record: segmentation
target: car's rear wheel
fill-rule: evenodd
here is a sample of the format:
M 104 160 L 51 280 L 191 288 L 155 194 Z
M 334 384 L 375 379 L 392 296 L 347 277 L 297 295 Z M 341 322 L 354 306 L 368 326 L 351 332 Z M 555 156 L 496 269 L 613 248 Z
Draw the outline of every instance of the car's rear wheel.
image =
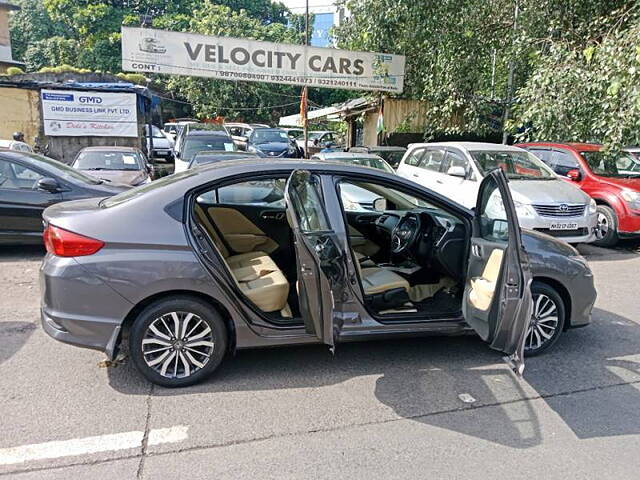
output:
M 525 339 L 525 355 L 530 356 L 539 355 L 551 347 L 557 341 L 563 330 L 565 321 L 565 306 L 563 301 L 557 291 L 546 283 L 538 282 L 533 282 L 531 288 L 533 303 L 533 307 L 531 321 Z
M 610 247 L 614 245 L 618 242 L 617 225 L 617 218 L 615 212 L 609 207 L 605 205 L 597 205 L 597 217 L 596 238 L 595 245 L 605 247 Z
M 129 338 L 129 348 L 131 357 L 135 365 L 145 378 L 154 383 L 166 387 L 182 387 L 194 384 L 204 379 L 216 370 L 224 356 L 227 344 L 227 332 L 224 322 L 216 310 L 205 302 L 195 298 L 180 296 L 156 302 L 145 308 L 134 321 Z

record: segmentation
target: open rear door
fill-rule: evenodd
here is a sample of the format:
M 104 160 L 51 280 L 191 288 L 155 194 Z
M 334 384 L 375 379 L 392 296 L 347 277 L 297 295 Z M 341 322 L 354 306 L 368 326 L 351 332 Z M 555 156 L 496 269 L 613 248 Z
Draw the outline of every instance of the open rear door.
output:
M 324 343 L 333 348 L 341 327 L 341 319 L 336 313 L 340 308 L 341 297 L 345 289 L 345 257 L 334 232 L 326 215 L 319 177 L 303 170 L 296 170 L 290 175 L 285 190 L 287 218 L 293 231 L 297 260 L 298 281 L 297 285 L 300 308 L 307 332 L 315 335 Z
M 521 233 L 515 209 L 505 175 L 499 168 L 490 172 L 481 183 L 477 201 L 464 295 L 463 314 L 468 324 L 493 348 L 509 354 L 508 362 L 517 375 L 522 375 L 524 367 L 523 355 L 525 335 L 530 321 L 532 305 L 532 300 L 530 288 L 531 278 L 528 257 L 522 247 Z

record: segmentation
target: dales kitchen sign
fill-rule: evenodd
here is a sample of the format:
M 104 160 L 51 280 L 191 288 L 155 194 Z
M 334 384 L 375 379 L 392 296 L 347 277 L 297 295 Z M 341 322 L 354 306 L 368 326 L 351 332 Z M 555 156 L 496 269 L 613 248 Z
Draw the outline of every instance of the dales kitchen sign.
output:
M 398 93 L 403 91 L 405 56 L 362 52 L 274 43 L 227 37 L 218 37 L 143 28 L 122 27 L 122 56 L 123 70 L 128 71 L 199 76 L 230 80 L 254 81 L 317 87 L 383 91 Z

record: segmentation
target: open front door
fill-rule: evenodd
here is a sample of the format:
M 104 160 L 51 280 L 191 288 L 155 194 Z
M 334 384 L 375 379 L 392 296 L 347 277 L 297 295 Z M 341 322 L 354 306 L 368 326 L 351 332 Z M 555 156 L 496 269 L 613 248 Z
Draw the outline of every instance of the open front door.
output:
M 531 318 L 532 299 L 530 290 L 531 276 L 527 255 L 522 246 L 520 229 L 513 201 L 508 188 L 506 176 L 499 168 L 489 173 L 481 183 L 477 201 L 464 295 L 463 312 L 467 323 L 493 348 L 509 354 L 508 361 L 516 374 L 521 375 L 524 368 L 523 354 L 525 335 Z
M 287 218 L 293 231 L 296 251 L 298 279 L 297 285 L 300 308 L 307 332 L 315 335 L 323 342 L 333 349 L 335 340 L 341 328 L 341 321 L 336 312 L 340 310 L 341 295 L 345 290 L 345 258 L 335 234 L 326 215 L 319 177 L 303 170 L 296 170 L 290 175 L 285 190 Z

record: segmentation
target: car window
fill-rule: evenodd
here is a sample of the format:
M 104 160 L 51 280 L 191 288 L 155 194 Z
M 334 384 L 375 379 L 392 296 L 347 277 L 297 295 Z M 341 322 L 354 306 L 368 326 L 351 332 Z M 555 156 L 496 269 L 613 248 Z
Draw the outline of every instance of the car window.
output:
M 547 149 L 537 149 L 529 148 L 525 150 L 527 150 L 535 156 L 546 164 L 550 166 L 552 165 L 551 156 L 551 150 Z
M 482 172 L 486 173 L 496 168 L 501 168 L 509 179 L 520 180 L 533 179 L 538 180 L 545 179 L 552 180 L 556 178 L 548 166 L 532 154 L 526 151 L 489 151 L 481 150 L 469 152 L 476 162 Z
M 134 151 L 119 152 L 117 151 L 102 151 L 88 150 L 79 153 L 72 167 L 82 170 L 142 170 L 144 162 L 138 153 Z
M 428 170 L 433 171 L 440 172 L 445 155 L 444 150 L 440 149 L 428 149 L 423 157 L 419 167 Z
M 490 184 L 483 190 L 480 202 L 480 217 L 481 235 L 484 239 L 494 242 L 508 243 L 508 224 L 506 212 L 502 196 L 495 181 L 491 177 Z
M 34 188 L 38 180 L 44 176 L 33 170 L 16 163 L 4 160 L 0 160 L 0 189 L 25 190 L 30 190 Z
M 406 166 L 407 165 L 414 166 L 418 166 L 423 155 L 426 149 L 424 148 L 419 148 L 412 150 L 407 157 L 405 161 Z
M 188 161 L 197 153 L 201 151 L 235 151 L 236 147 L 231 138 L 223 135 L 207 136 L 191 136 L 185 139 L 181 153 L 183 160 Z
M 568 171 L 575 169 L 579 169 L 578 162 L 570 152 L 558 150 L 554 150 L 551 154 L 551 167 L 557 174 L 561 175 L 566 176 Z
M 469 164 L 467 159 L 460 153 L 456 151 L 452 150 L 447 150 L 445 166 L 447 173 L 451 167 L 462 167 L 467 173 L 469 170 Z
M 329 224 L 324 208 L 323 199 L 320 191 L 319 178 L 315 175 L 310 175 L 305 181 L 304 178 L 293 181 L 295 177 L 291 179 L 292 182 L 290 187 L 291 201 L 293 202 L 292 209 L 298 221 L 298 224 L 302 232 L 309 233 L 326 231 L 330 229 Z M 294 172 L 294 176 L 298 174 L 303 176 L 306 172 Z
M 198 201 L 205 201 L 211 203 L 217 203 L 231 205 L 246 205 L 263 206 L 280 207 L 284 208 L 284 190 L 286 182 L 286 178 L 272 178 L 274 179 L 255 180 L 242 182 L 228 185 L 202 195 L 198 197 Z

